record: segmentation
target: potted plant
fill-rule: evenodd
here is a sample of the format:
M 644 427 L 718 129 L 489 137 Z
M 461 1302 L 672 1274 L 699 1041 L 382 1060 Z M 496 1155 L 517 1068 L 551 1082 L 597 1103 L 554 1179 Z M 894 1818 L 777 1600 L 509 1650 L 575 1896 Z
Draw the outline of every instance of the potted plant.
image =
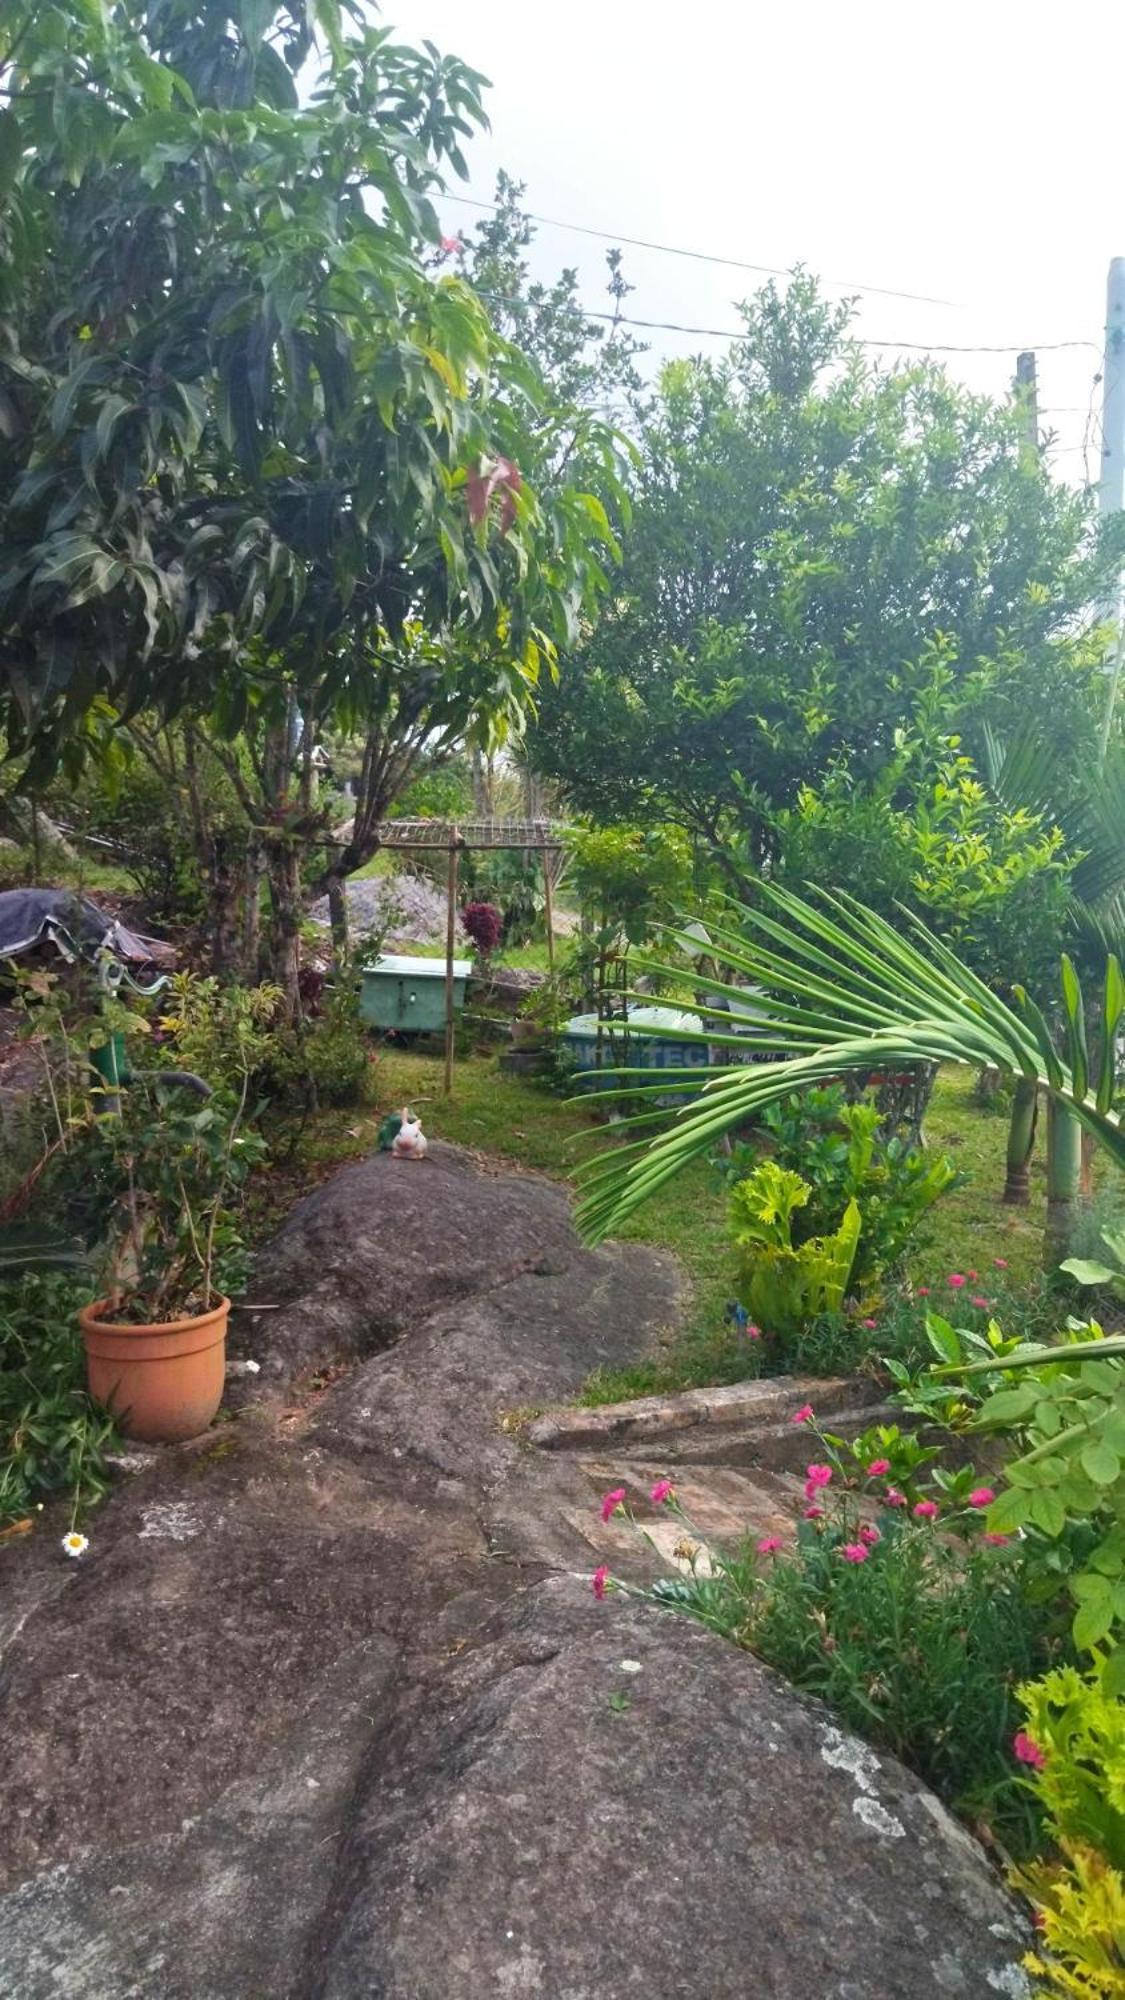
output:
M 206 1085 L 182 1072 L 156 1072 L 123 1093 L 117 1109 L 92 1120 L 82 1161 L 101 1197 L 102 1239 L 97 1255 L 100 1297 L 79 1312 L 91 1397 L 111 1410 L 125 1435 L 148 1442 L 174 1442 L 197 1435 L 211 1422 L 222 1398 L 230 1285 L 241 1278 L 242 1249 L 229 1203 L 264 1149 L 259 1137 L 244 1127 L 246 1088 L 236 1104 L 211 1095 Z
M 532 990 L 520 1013 L 511 1023 L 511 1035 L 514 1047 L 524 1050 L 542 1049 L 552 1043 L 575 1008 L 563 992 L 557 975 L 552 975 Z

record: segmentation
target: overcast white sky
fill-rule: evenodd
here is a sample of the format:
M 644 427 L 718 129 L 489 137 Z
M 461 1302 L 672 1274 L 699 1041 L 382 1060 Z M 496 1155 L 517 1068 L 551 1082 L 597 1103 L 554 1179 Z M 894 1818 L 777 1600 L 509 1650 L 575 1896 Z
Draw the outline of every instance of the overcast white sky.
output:
M 925 8 L 888 0 L 773 0 L 768 6 L 709 0 L 669 8 L 639 0 L 473 0 L 385 0 L 383 19 L 412 43 L 426 37 L 488 74 L 491 131 L 471 148 L 469 194 L 489 198 L 499 165 L 527 183 L 527 205 L 549 217 L 769 265 L 805 264 L 826 278 L 926 295 L 941 305 L 863 293 L 856 332 L 897 342 L 1014 344 L 1037 347 L 1043 423 L 1060 433 L 1054 461 L 1061 477 L 1083 478 L 1083 444 L 1104 327 L 1106 270 L 1111 255 L 1125 253 L 1125 10 L 1118 0 L 1048 0 L 1038 9 L 1009 0 L 955 0 Z M 733 327 L 732 302 L 759 283 L 751 274 L 627 248 L 633 314 L 702 326 Z M 561 229 L 543 227 L 533 258 L 540 276 L 577 263 L 587 304 L 603 306 L 603 245 Z M 945 356 L 969 385 L 1002 394 L 1014 370 L 1014 353 Z M 671 334 L 649 336 L 665 353 L 690 352 L 720 344 Z M 1089 430 L 1089 471 L 1098 478 L 1098 398 Z M 451 234 L 475 213 L 449 202 L 442 213 Z M 1051 353 L 1046 343 L 1080 339 L 1093 344 Z

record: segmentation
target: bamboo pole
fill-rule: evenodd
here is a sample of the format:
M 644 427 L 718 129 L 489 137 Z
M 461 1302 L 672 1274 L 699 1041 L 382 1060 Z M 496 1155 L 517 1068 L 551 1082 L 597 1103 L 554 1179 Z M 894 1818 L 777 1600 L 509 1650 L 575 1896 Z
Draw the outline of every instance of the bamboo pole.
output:
M 546 927 L 549 970 L 553 974 L 555 963 L 553 920 L 553 897 L 550 867 L 550 859 L 547 848 L 542 848 L 540 857 L 544 878 Z
M 452 1088 L 454 1044 L 454 949 L 458 866 L 461 841 L 458 829 L 454 824 L 450 829 L 448 859 L 445 986 L 445 1040 L 444 1095 L 451 1096 Z

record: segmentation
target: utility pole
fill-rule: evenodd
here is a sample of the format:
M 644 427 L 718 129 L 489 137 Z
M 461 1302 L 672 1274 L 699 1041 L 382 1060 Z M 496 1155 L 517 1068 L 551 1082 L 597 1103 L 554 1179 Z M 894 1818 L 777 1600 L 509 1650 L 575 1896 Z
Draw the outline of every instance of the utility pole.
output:
M 1017 405 L 1023 414 L 1026 436 L 1026 443 L 1030 454 L 1028 464 L 1037 464 L 1039 456 L 1039 429 L 1036 354 L 1032 351 L 1025 351 L 1017 356 L 1015 387 Z
M 1103 382 L 1102 437 L 1099 488 L 1099 512 L 1103 517 L 1120 511 L 1125 503 L 1125 257 L 1112 258 L 1108 272 Z M 1125 626 L 1122 619 L 1121 573 L 1119 568 L 1107 599 L 1105 614 L 1115 627 L 1115 638 L 1108 664 L 1108 685 L 1099 746 L 1103 760 L 1108 747 L 1125 651 Z

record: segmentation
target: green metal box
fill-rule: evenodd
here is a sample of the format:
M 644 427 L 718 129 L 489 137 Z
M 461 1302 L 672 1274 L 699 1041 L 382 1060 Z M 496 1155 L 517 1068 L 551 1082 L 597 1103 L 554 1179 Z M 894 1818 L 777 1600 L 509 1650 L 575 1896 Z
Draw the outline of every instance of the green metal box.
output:
M 440 1033 L 445 1023 L 445 959 L 383 954 L 362 970 L 360 1017 L 368 1025 L 382 1030 L 394 1029 L 409 1033 Z M 471 971 L 471 961 L 453 960 L 453 996 L 455 1013 L 462 1010 L 466 983 Z

